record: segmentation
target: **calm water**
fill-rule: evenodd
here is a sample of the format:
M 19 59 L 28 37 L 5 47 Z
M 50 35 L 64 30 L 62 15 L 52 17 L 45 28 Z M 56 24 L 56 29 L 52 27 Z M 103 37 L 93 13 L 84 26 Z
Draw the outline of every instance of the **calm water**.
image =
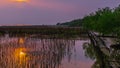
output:
M 5 36 L 0 38 L 0 68 L 91 68 L 91 67 L 93 64 L 94 63 L 93 60 L 90 59 L 85 57 L 84 51 L 83 48 L 83 44 L 87 42 L 90 42 L 89 39 L 79 38 L 81 39 L 51 39 L 39 38 L 21 37 L 13 37 Z

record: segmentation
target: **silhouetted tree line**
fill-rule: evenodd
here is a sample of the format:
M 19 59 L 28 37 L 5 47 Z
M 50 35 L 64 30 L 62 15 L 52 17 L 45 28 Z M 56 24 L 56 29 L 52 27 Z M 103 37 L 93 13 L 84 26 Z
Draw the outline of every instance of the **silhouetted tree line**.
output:
M 61 23 L 57 23 L 57 25 L 61 25 L 68 26 L 73 26 L 71 27 L 76 26 L 74 27 L 78 26 L 82 26 L 82 19 L 77 19 L 69 22 Z

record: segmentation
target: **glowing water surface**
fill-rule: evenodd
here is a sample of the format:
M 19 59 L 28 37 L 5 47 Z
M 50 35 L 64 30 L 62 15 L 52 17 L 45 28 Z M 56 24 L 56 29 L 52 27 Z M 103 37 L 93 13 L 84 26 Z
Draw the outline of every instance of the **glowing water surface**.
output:
M 79 40 L 71 39 L 57 39 L 53 38 L 49 39 L 40 38 L 16 37 L 11 37 L 7 36 L 9 37 L 1 37 L 0 40 L 0 68 L 91 68 L 93 61 L 85 57 L 84 51 L 83 48 L 83 44 L 90 41 L 87 39 L 82 39 L 80 38 Z

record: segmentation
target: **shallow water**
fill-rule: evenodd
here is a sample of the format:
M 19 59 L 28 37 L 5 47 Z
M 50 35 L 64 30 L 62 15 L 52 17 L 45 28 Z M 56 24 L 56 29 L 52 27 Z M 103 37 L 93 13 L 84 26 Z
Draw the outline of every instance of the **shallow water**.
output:
M 91 67 L 93 64 L 93 60 L 90 59 L 85 57 L 84 51 L 83 48 L 83 44 L 87 42 L 90 42 L 89 39 L 82 39 L 84 38 L 76 39 L 63 39 L 65 38 L 59 39 L 50 39 L 38 38 L 20 37 L 11 37 L 7 36 L 5 37 L 1 37 L 0 40 L 0 68 L 91 68 Z

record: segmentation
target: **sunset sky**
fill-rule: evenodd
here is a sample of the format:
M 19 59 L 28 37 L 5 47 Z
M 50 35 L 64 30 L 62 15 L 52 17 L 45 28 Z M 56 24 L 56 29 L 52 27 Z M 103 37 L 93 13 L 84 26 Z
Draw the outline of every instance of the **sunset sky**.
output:
M 55 24 L 59 22 L 64 22 L 72 20 L 79 18 L 81 18 L 86 15 L 98 9 L 98 8 L 109 7 L 113 8 L 114 7 L 118 6 L 120 4 L 120 0 L 0 0 L 0 25 L 9 25 L 13 24 L 11 25 L 22 24 L 31 24 L 38 25 L 36 24 L 42 25 L 42 24 L 46 25 Z

